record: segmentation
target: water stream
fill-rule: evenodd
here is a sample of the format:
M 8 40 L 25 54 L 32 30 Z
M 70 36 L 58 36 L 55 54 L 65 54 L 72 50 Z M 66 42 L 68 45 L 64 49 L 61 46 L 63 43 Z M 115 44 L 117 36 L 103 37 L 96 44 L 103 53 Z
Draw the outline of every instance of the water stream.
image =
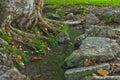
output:
M 32 62 L 29 62 L 26 67 L 25 70 L 25 74 L 28 75 L 32 76 L 39 75 L 39 77 L 34 80 L 65 80 L 64 73 L 64 69 L 62 67 L 63 62 L 65 58 L 71 54 L 73 52 L 74 48 L 73 44 L 72 43 L 68 45 L 67 44 L 65 45 L 60 45 L 52 47 L 50 52 L 46 54 L 48 55 L 41 60 L 36 61 Z M 79 30 L 75 30 L 74 27 L 71 27 L 68 32 L 70 36 L 72 42 L 75 37 L 80 35 L 81 33 L 81 31 Z

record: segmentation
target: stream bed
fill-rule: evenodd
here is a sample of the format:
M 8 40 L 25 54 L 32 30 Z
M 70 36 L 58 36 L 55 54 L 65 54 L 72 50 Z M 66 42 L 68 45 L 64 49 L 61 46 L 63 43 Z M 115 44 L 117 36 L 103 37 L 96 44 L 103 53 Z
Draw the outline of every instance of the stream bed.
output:
M 31 79 L 33 80 L 65 80 L 64 73 L 64 68 L 63 70 L 62 65 L 63 63 L 65 58 L 70 55 L 73 51 L 74 50 L 75 50 L 73 45 L 73 41 L 75 37 L 80 35 L 82 31 L 78 30 L 75 29 L 75 27 L 71 27 L 73 26 L 69 27 L 68 33 L 71 39 L 71 43 L 69 44 L 64 44 L 58 45 L 51 47 L 51 51 L 47 53 L 47 55 L 41 60 L 39 60 L 27 63 L 25 68 L 24 71 L 27 76 L 33 76 L 35 77 Z

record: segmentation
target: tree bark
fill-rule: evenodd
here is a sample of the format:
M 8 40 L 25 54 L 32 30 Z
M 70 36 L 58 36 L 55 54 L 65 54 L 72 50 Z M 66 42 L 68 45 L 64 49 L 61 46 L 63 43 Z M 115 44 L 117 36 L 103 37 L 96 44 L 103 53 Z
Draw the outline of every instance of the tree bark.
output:
M 45 36 L 50 34 L 51 33 L 57 32 L 56 31 L 54 27 L 53 27 L 54 25 L 50 23 L 49 22 L 47 19 L 42 18 L 42 11 L 44 2 L 43 1 L 45 0 L 0 0 L 0 32 L 3 31 L 5 31 L 11 35 L 13 40 L 20 42 L 24 44 L 26 44 L 26 42 L 32 39 L 36 38 L 49 39 L 46 37 Z M 33 31 L 32 30 L 31 31 L 32 27 L 36 27 L 34 26 L 39 27 L 40 30 L 38 30 L 46 35 L 41 34 L 37 34 Z
M 57 29 L 55 28 L 56 24 L 54 25 L 51 23 L 53 22 L 45 18 L 42 18 L 42 11 L 44 2 L 43 1 L 45 0 L 0 0 L 0 12 L 1 10 L 0 15 L 0 33 L 3 30 L 10 34 L 12 36 L 13 40 L 17 40 L 18 42 L 22 42 L 23 44 L 27 42 L 24 41 L 28 41 L 37 37 L 37 38 L 41 38 L 48 39 L 46 36 L 50 35 L 52 33 L 56 33 Z M 40 33 L 39 34 L 37 33 L 36 35 L 36 32 L 32 31 L 32 27 L 40 27 L 38 28 Z M 59 25 L 58 23 L 57 25 Z M 43 34 L 40 34 L 41 33 Z M 20 35 L 21 34 L 23 35 Z
M 31 28 L 31 26 L 38 24 L 39 18 L 40 16 L 41 18 L 42 14 L 43 4 L 43 0 L 0 0 L 2 3 L 0 3 L 1 10 L 0 17 L 1 18 L 0 23 L 4 23 L 3 22 L 7 24 L 8 25 L 10 25 L 16 27 L 20 29 L 27 29 Z M 39 14 L 39 17 L 38 16 Z

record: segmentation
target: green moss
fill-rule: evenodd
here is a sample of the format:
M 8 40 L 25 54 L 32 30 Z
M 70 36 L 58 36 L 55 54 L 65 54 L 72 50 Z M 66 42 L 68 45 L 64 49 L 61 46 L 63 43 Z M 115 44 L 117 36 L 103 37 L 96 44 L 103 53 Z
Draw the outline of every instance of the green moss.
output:
M 62 8 L 57 8 L 59 9 L 56 9 L 57 14 L 61 15 L 62 17 L 64 15 L 66 11 Z
M 10 42 L 12 41 L 12 38 L 10 34 L 4 31 L 0 31 L 0 38 L 4 39 L 5 41 Z
M 88 11 L 86 6 L 85 5 L 81 5 L 81 7 L 80 5 L 81 15 L 85 15 L 87 12 Z
M 21 64 L 21 63 L 25 63 L 29 61 L 29 59 L 26 53 L 27 52 L 24 52 L 16 48 L 12 48 L 12 46 L 8 45 L 6 45 L 0 44 L 0 47 L 4 52 L 9 54 L 12 55 L 16 56 L 19 55 L 21 56 L 21 59 L 18 61 L 17 61 L 13 59 L 13 60 L 15 64 L 15 66 L 19 66 L 20 68 Z M 17 63 L 17 64 L 16 65 L 16 63 Z
M 81 77 L 82 78 L 86 76 L 90 75 L 96 71 L 93 70 L 85 70 L 87 71 L 83 71 L 80 73 L 79 74 Z
M 45 54 L 47 52 L 48 46 L 47 42 L 46 41 L 39 38 L 36 38 L 32 39 L 32 40 L 28 42 L 28 44 L 36 54 Z
M 109 23 L 114 21 L 115 17 L 114 13 L 113 15 L 108 16 L 107 21 L 106 19 L 106 23 Z
M 63 24 L 63 26 L 61 30 L 61 32 L 62 32 L 68 35 L 68 31 L 69 27 L 67 24 Z
M 33 26 L 32 29 L 33 32 L 37 32 L 41 30 L 40 29 L 38 26 Z
M 65 80 L 64 74 L 64 70 L 62 69 L 62 65 L 64 61 L 65 58 L 70 55 L 70 54 L 74 49 L 73 45 L 65 45 L 63 46 L 55 46 L 50 49 L 52 49 L 50 53 L 48 54 L 46 58 L 41 61 L 42 63 L 46 62 L 48 66 L 49 65 L 49 67 L 47 66 L 44 66 L 44 69 L 50 70 L 49 71 L 45 71 L 47 72 L 45 73 L 50 75 L 48 76 L 49 78 L 45 80 Z
M 107 24 L 113 22 L 114 22 L 115 16 L 115 14 L 109 14 L 107 15 L 101 14 L 99 18 L 105 22 Z
M 20 31 L 16 31 L 17 34 L 19 35 L 24 36 L 24 32 Z
M 95 72 L 95 70 L 85 70 L 78 72 L 74 72 L 70 74 L 65 74 L 66 78 L 73 80 L 78 80 L 79 79 L 84 80 L 88 80 L 87 76 L 88 76 Z M 93 79 L 88 79 L 91 80 Z
M 93 80 L 95 79 L 91 76 L 87 76 L 83 78 L 81 79 L 83 80 Z
M 52 34 L 49 38 L 49 41 L 46 43 L 48 43 L 50 47 L 57 46 L 58 44 L 57 38 L 53 35 Z
M 78 30 L 73 27 L 69 27 L 69 30 L 68 31 L 71 41 L 74 42 L 74 39 L 82 34 L 83 34 L 84 30 Z

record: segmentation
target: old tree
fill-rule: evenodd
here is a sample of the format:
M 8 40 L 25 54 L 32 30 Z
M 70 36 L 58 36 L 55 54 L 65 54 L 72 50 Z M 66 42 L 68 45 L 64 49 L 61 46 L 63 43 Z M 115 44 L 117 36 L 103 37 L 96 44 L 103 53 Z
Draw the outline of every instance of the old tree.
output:
M 49 33 L 51 33 L 55 31 L 55 26 L 52 24 L 51 24 L 50 20 L 46 19 L 47 18 L 42 18 L 42 12 L 44 0 L 0 0 L 0 30 L 2 30 L 7 31 L 11 36 L 12 34 L 13 40 L 16 40 L 20 42 L 24 43 L 25 40 L 28 40 L 35 37 L 46 38 L 46 37 L 41 35 L 41 33 L 42 31 L 42 34 L 49 35 Z M 37 32 L 37 35 L 35 34 L 36 32 L 33 32 L 31 29 L 34 27 L 38 27 L 37 30 L 38 28 L 41 32 Z

